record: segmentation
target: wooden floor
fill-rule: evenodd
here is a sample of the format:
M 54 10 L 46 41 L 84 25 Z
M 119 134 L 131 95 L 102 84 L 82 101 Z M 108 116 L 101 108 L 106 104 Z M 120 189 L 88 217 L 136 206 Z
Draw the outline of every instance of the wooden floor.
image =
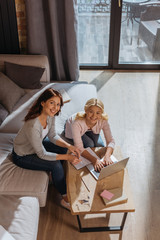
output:
M 96 233 L 79 233 L 78 230 L 76 216 L 72 216 L 67 210 L 63 209 L 58 205 L 59 201 L 59 196 L 55 189 L 50 184 L 48 195 L 47 206 L 41 209 L 39 227 L 38 240 L 63 240 L 65 239 L 70 240 L 74 239 L 79 240 L 83 239 L 92 240 L 116 240 L 120 239 L 127 240 L 159 240 L 160 238 L 160 159 L 160 150 L 159 146 L 160 138 L 160 90 L 159 79 L 160 73 L 150 72 L 119 72 L 97 71 L 81 71 L 80 80 L 85 80 L 97 86 L 99 98 L 105 103 L 105 110 L 109 116 L 109 122 L 117 145 L 121 146 L 122 151 L 124 156 L 129 156 L 128 170 L 134 199 L 136 212 L 128 214 L 125 226 L 122 234 L 111 234 L 106 232 Z M 82 217 L 82 221 L 85 226 L 94 225 L 119 224 L 121 219 L 121 214 L 112 214 L 110 215 L 99 215 L 95 219 L 95 215 Z

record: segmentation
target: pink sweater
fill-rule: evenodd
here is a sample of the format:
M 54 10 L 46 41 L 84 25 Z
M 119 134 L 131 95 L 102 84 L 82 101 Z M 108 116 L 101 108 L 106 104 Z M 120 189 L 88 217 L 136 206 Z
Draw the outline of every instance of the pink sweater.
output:
M 86 124 L 85 119 L 81 120 L 75 120 L 76 113 L 67 120 L 65 128 L 65 137 L 70 138 L 68 139 L 73 139 L 74 143 L 75 146 L 79 148 L 80 152 L 82 152 L 85 150 L 83 144 L 81 137 L 82 136 L 84 135 L 87 130 L 88 132 L 88 127 Z M 92 129 L 93 133 L 98 134 L 100 134 L 101 130 L 103 131 L 106 142 L 106 146 L 114 148 L 115 144 L 115 142 L 111 133 L 110 127 L 108 121 L 106 120 L 100 119 L 102 120 L 98 120 L 96 124 Z

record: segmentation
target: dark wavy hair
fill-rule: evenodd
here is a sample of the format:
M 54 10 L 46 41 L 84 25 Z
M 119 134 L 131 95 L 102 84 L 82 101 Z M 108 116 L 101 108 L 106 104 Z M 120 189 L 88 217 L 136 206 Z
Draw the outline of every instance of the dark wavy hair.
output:
M 58 91 L 51 88 L 47 89 L 39 96 L 39 97 L 32 106 L 29 110 L 27 114 L 24 119 L 24 121 L 25 121 L 36 118 L 37 117 L 41 114 L 43 108 L 41 104 L 42 102 L 46 102 L 49 99 L 53 97 L 59 97 L 60 99 L 60 109 L 56 114 L 57 115 L 59 115 L 60 110 L 61 111 L 61 107 L 63 106 L 63 101 L 62 96 Z

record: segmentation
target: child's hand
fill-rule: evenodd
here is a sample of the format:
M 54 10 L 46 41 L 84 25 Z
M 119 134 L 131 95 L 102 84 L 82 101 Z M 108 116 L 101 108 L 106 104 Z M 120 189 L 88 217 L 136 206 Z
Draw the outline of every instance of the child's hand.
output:
M 105 156 L 103 160 L 103 164 L 106 166 L 112 164 L 113 162 L 110 157 L 106 156 Z
M 78 148 L 72 145 L 71 144 L 68 148 L 69 152 L 74 153 L 72 154 L 79 158 L 80 156 L 80 152 Z
M 75 165 L 79 163 L 80 162 L 82 161 L 74 155 L 70 154 L 66 154 L 67 158 L 65 159 Z
M 104 163 L 98 159 L 97 159 L 95 163 L 93 164 L 94 166 L 95 171 L 96 171 L 100 172 L 103 167 L 104 167 Z

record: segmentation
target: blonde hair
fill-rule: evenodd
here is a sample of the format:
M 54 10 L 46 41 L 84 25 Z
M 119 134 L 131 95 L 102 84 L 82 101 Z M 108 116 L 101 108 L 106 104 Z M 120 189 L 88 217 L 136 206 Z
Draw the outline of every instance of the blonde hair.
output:
M 104 105 L 100 99 L 92 98 L 90 99 L 86 102 L 86 103 L 84 107 L 85 113 L 78 112 L 75 118 L 75 120 L 80 119 L 84 119 L 86 116 L 86 111 L 88 111 L 88 110 L 91 106 L 95 106 L 99 107 L 102 111 L 102 119 L 107 120 L 108 120 L 108 116 L 104 111 Z

